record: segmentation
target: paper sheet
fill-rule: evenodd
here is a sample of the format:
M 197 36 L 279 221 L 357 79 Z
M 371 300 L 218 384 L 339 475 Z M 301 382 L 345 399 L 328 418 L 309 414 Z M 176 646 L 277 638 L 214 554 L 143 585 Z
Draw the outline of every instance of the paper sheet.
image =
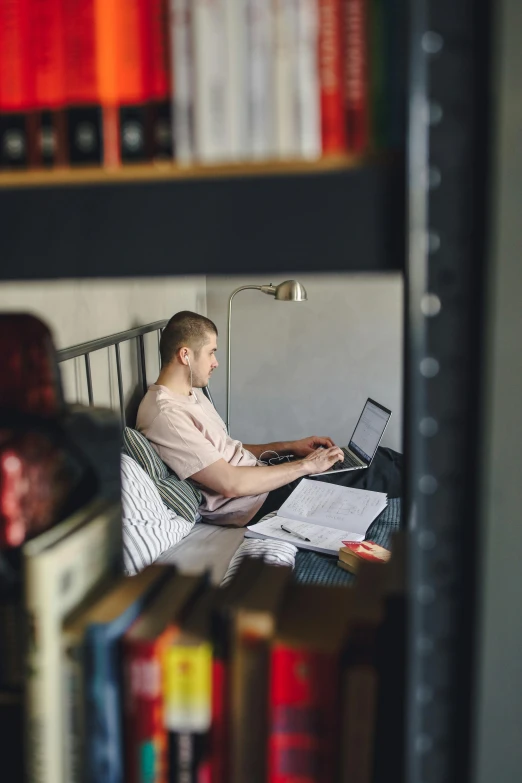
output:
M 365 538 L 363 534 L 323 526 L 319 526 L 312 523 L 298 521 L 276 515 L 265 518 L 255 525 L 248 526 L 245 535 L 247 537 L 270 538 L 287 541 L 300 548 L 312 550 L 337 555 L 339 550 L 343 545 L 343 541 L 361 541 Z M 290 529 L 298 532 L 310 539 L 310 542 L 305 542 L 281 529 L 282 524 Z
M 383 511 L 387 504 L 387 496 L 383 493 L 345 487 L 323 482 L 318 482 L 304 478 L 278 511 L 279 515 L 300 521 L 304 520 L 342 530 L 350 530 L 354 533 L 365 535 L 369 526 L 378 515 Z

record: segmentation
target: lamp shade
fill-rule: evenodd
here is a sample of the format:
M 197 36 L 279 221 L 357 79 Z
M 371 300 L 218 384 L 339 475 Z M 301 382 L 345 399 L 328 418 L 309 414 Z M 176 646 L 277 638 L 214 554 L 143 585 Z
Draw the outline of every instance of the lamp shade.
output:
M 276 286 L 271 284 L 262 286 L 259 287 L 262 292 L 268 295 L 274 296 L 275 299 L 279 301 L 295 301 L 293 302 L 308 301 L 307 293 L 303 285 L 295 280 L 289 280 L 283 282 Z

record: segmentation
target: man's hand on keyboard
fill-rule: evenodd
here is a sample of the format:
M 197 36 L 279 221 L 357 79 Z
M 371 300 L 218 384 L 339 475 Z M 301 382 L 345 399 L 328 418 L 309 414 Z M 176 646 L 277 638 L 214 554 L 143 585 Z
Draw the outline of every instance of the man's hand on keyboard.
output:
M 310 475 L 323 472 L 328 470 L 337 462 L 344 459 L 344 454 L 339 447 L 334 446 L 330 448 L 319 448 L 309 454 L 301 461 L 309 470 L 308 475 Z
M 315 452 L 318 448 L 327 449 L 335 447 L 334 442 L 328 437 L 309 436 L 309 437 L 289 443 L 288 450 L 297 457 L 303 458 Z

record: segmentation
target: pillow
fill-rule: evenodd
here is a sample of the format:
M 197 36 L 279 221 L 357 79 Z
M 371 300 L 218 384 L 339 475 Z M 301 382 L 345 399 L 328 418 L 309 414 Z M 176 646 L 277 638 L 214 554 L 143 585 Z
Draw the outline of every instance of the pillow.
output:
M 164 504 L 154 483 L 137 462 L 126 454 L 121 455 L 121 486 L 123 551 L 124 571 L 129 576 L 133 576 L 152 563 L 163 553 L 181 541 L 192 529 L 194 524 L 179 516 Z
M 123 452 L 137 462 L 154 483 L 165 505 L 174 512 L 193 524 L 198 518 L 198 509 L 202 499 L 202 493 L 189 482 L 180 480 L 167 466 L 158 455 L 148 440 L 140 432 L 125 426 L 123 433 Z

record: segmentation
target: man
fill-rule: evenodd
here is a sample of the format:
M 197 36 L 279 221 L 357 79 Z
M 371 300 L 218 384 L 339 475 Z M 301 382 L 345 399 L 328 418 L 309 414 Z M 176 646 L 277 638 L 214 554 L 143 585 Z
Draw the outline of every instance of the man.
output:
M 163 331 L 160 343 L 161 369 L 157 382 L 150 386 L 138 409 L 137 427 L 150 441 L 162 460 L 182 479 L 190 479 L 201 488 L 204 500 L 200 511 L 206 522 L 242 526 L 279 507 L 302 477 L 323 473 L 345 456 L 329 437 L 310 436 L 296 441 L 254 445 L 245 445 L 229 436 L 223 421 L 211 403 L 200 390 L 207 385 L 213 372 L 217 367 L 217 328 L 211 320 L 192 312 L 184 311 L 173 316 Z M 386 491 L 392 496 L 400 494 L 401 467 L 399 455 L 389 450 L 380 449 L 370 469 L 332 474 L 321 479 L 346 485 Z M 259 461 L 265 452 L 276 452 L 279 456 L 294 455 L 292 460 L 273 465 L 262 465 Z

